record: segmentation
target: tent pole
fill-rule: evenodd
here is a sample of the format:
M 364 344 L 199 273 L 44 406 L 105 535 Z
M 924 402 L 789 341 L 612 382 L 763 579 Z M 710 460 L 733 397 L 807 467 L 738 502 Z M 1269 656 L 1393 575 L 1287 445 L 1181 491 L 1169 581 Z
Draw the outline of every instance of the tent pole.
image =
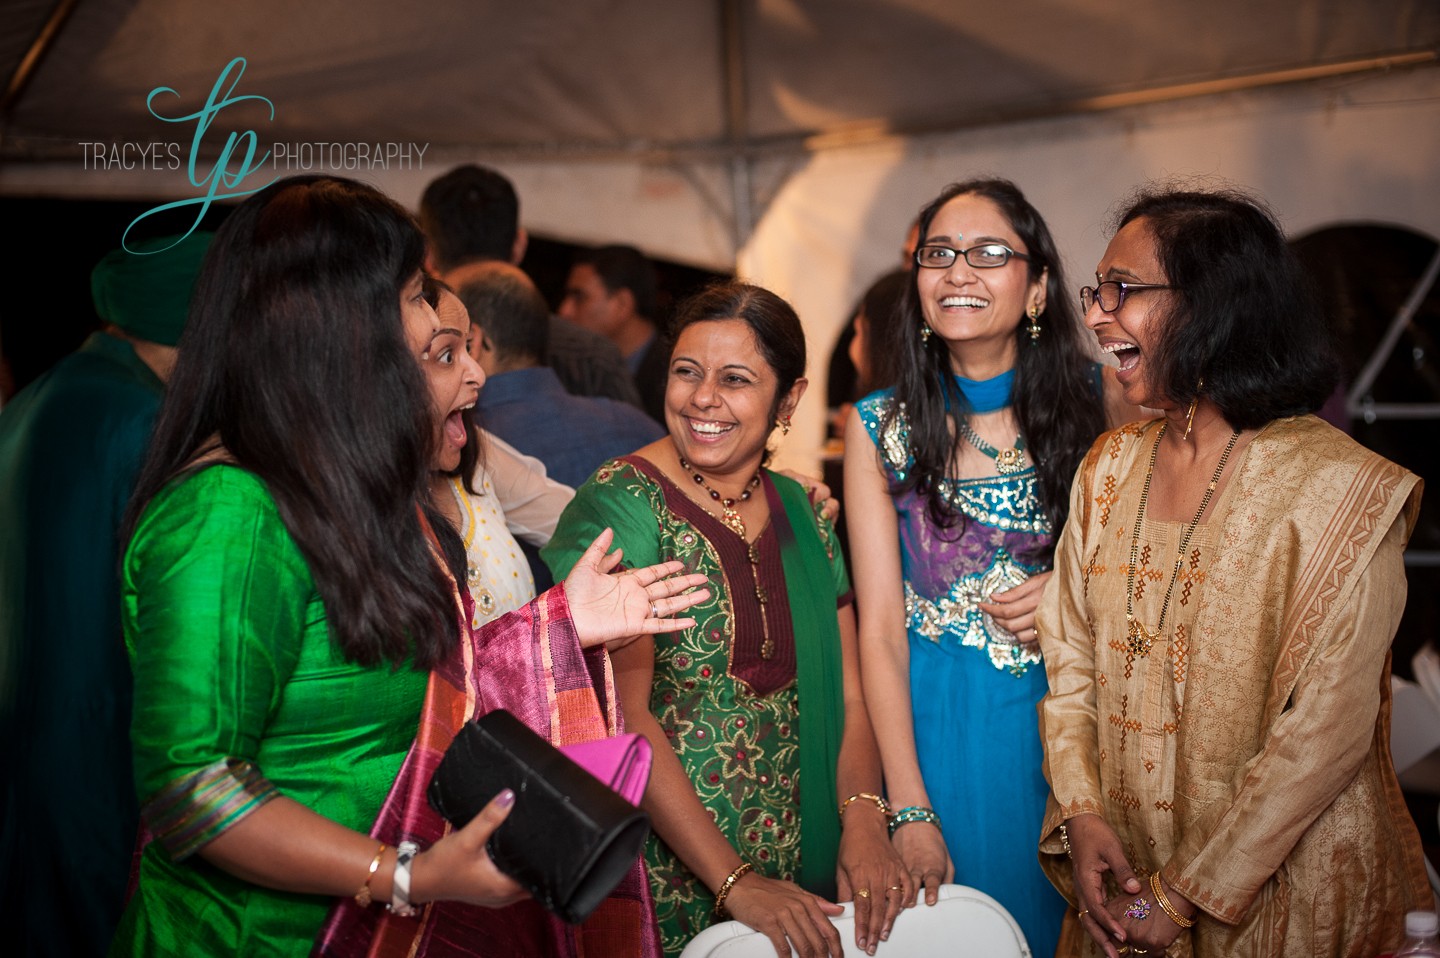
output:
M 61 0 L 27 51 L 9 82 L 3 97 L 0 101 L 0 139 L 21 93 L 28 84 L 45 55 L 53 45 L 61 29 L 77 5 L 78 0 Z

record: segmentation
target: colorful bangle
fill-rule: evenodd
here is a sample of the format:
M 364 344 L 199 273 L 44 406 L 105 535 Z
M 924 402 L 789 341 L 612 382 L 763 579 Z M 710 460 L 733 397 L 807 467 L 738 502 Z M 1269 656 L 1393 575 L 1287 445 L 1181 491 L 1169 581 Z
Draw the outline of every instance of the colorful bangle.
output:
M 1061 824 L 1058 828 L 1060 838 L 1064 851 L 1068 858 L 1073 859 L 1073 855 L 1070 843 L 1068 839 L 1068 833 L 1066 824 Z
M 418 908 L 410 901 L 411 869 L 412 862 L 420 850 L 417 842 L 403 841 L 397 845 L 397 856 L 392 881 L 392 900 L 386 909 L 400 917 L 414 917 L 418 912 Z
M 914 822 L 925 822 L 934 825 L 937 830 L 941 829 L 941 819 L 933 809 L 919 806 L 909 806 L 896 811 L 890 821 L 889 830 L 892 836 L 901 826 Z
M 877 794 L 862 792 L 850 796 L 841 803 L 838 813 L 843 826 L 845 810 L 853 803 L 858 800 L 870 801 L 878 808 L 888 822 L 892 814 L 891 808 L 886 800 Z
M 753 865 L 748 862 L 741 862 L 725 879 L 717 890 L 715 896 L 714 915 L 719 919 L 726 918 L 725 904 L 730 892 L 741 877 L 753 870 Z
M 1186 918 L 1173 906 L 1164 890 L 1160 873 L 1157 869 L 1150 877 L 1150 884 L 1154 895 L 1163 910 L 1171 920 L 1183 929 L 1187 929 L 1194 926 L 1195 920 Z
M 382 842 L 369 866 L 367 875 L 363 884 L 353 897 L 357 904 L 363 908 L 368 908 L 372 902 L 371 883 L 385 852 L 389 846 Z

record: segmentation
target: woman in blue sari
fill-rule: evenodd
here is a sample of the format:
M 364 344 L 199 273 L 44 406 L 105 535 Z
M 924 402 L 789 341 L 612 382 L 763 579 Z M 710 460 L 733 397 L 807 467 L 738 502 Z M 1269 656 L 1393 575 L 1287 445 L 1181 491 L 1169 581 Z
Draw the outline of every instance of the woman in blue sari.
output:
M 931 904 L 941 881 L 953 880 L 992 894 L 1017 918 L 1036 955 L 1053 954 L 1065 903 L 1048 885 L 1034 851 L 1047 793 L 1035 707 L 1047 689 L 1034 629 L 1034 612 L 1051 570 L 1054 538 L 1067 517 L 1069 483 L 1085 451 L 1111 418 L 1131 419 L 1122 401 L 1106 402 L 1114 383 L 1085 352 L 1083 330 L 1064 285 L 1058 253 L 1043 220 L 1013 184 L 998 179 L 952 184 L 925 208 L 904 307 L 896 321 L 875 330 L 896 364 L 897 384 L 861 400 L 846 427 L 845 500 L 860 620 L 862 671 L 867 701 L 887 703 L 873 715 L 890 802 L 896 810 L 893 841 Z

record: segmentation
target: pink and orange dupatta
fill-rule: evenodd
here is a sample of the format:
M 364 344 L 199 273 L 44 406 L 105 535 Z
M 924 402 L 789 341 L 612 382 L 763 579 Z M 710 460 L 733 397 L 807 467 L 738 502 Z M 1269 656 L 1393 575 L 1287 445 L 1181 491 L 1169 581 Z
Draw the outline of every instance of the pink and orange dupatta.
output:
M 469 590 L 457 590 L 457 610 L 462 639 L 454 655 L 431 673 L 416 738 L 369 834 L 392 846 L 409 839 L 426 848 L 446 834 L 450 827 L 428 804 L 425 791 L 448 745 L 465 722 L 500 707 L 508 710 L 557 747 L 616 735 L 620 724 L 608 655 L 603 650 L 581 651 L 562 586 L 556 586 L 519 610 L 472 630 Z M 613 895 L 582 926 L 569 926 L 529 901 L 498 910 L 452 902 L 429 903 L 416 918 L 399 918 L 376 905 L 364 910 L 349 898 L 336 901 L 318 937 L 312 954 L 329 958 L 424 956 L 435 958 L 531 955 L 559 958 L 660 957 L 651 892 L 639 859 Z

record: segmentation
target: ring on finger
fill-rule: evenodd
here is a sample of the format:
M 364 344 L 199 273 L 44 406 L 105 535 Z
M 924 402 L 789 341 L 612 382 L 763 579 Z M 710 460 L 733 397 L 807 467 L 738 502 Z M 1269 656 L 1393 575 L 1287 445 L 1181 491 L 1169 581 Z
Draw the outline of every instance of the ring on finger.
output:
M 868 899 L 871 895 L 869 888 L 861 888 L 856 891 L 856 896 L 863 899 Z
M 652 619 L 653 618 L 660 618 L 660 614 L 657 603 L 652 602 L 650 609 Z

